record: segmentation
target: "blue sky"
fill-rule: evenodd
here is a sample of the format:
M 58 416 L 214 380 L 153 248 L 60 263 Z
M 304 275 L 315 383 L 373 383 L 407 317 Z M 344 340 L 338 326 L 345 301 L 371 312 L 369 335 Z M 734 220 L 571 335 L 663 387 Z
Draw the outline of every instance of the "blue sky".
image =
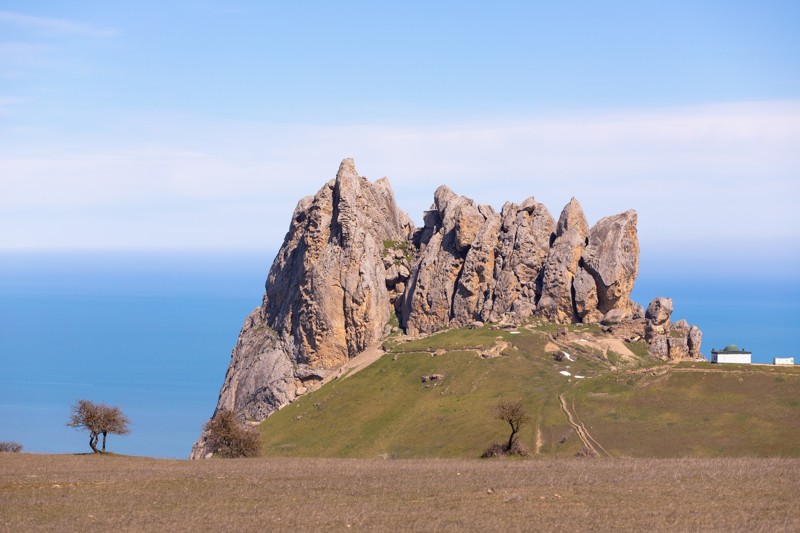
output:
M 373 180 L 388 175 L 401 206 L 417 221 L 440 183 L 498 209 L 504 201 L 536 196 L 556 215 L 573 194 L 580 199 L 591 221 L 633 207 L 639 212 L 642 253 L 707 264 L 732 250 L 760 258 L 784 273 L 795 273 L 800 220 L 796 206 L 800 178 L 800 2 L 647 2 L 427 2 L 379 3 L 196 1 L 154 2 L 0 1 L 0 249 L 278 249 L 295 203 L 333 177 L 342 157 L 355 157 L 360 173 Z

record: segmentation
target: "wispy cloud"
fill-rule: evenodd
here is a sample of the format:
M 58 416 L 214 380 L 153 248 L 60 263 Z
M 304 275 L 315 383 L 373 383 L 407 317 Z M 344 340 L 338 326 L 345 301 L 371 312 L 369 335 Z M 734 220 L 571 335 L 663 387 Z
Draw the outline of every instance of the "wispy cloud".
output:
M 51 46 L 39 43 L 35 43 L 10 41 L 0 42 L 0 65 L 8 65 L 6 66 L 40 64 L 44 56 L 51 48 Z
M 60 34 L 86 36 L 91 37 L 104 37 L 116 34 L 117 32 L 114 28 L 100 27 L 67 19 L 29 15 L 23 13 L 0 10 L 0 23 L 10 24 L 22 28 L 41 34 L 54 35 Z
M 435 186 L 445 183 L 459 193 L 499 208 L 504 200 L 521 201 L 529 195 L 546 204 L 555 217 L 573 194 L 580 199 L 591 221 L 633 207 L 639 211 L 641 238 L 689 253 L 710 244 L 791 242 L 800 238 L 800 214 L 794 205 L 800 193 L 800 102 L 791 101 L 599 112 L 580 115 L 522 118 L 518 120 L 418 127 L 383 125 L 307 126 L 272 124 L 157 124 L 147 144 L 110 144 L 102 140 L 81 149 L 46 146 L 24 157 L 10 147 L 0 150 L 0 212 L 6 212 L 0 226 L 25 228 L 0 236 L 0 246 L 70 244 L 113 245 L 278 247 L 293 207 L 300 197 L 313 193 L 335 174 L 340 158 L 354 156 L 360 172 L 373 180 L 388 174 L 401 207 L 416 219 L 430 203 Z
M 0 96 L 0 116 L 7 115 L 11 112 L 11 107 L 15 106 L 25 102 L 27 100 L 22 98 L 8 97 Z

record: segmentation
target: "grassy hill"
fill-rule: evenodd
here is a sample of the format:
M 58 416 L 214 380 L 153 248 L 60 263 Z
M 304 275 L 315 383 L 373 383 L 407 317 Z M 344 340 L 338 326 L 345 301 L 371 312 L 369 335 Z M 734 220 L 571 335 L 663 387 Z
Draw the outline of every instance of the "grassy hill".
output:
M 674 367 L 647 373 L 608 374 L 583 384 L 568 395 L 584 425 L 591 427 L 592 434 L 614 456 L 643 456 L 658 457 L 693 456 L 800 456 L 800 368 L 759 365 L 713 365 L 709 363 L 680 363 Z
M 280 410 L 260 425 L 266 456 L 365 457 L 477 457 L 492 443 L 507 439 L 507 425 L 492 418 L 491 409 L 500 399 L 522 399 L 533 419 L 521 432 L 520 440 L 537 456 L 567 457 L 582 453 L 616 456 L 664 457 L 679 456 L 800 456 L 800 367 L 742 366 L 718 367 L 705 363 L 664 364 L 646 357 L 642 343 L 624 345 L 594 327 L 571 326 L 569 336 L 556 339 L 553 325 L 532 325 L 513 331 L 485 328 L 452 330 L 414 341 L 391 339 L 385 343 L 387 353 L 370 366 L 353 375 L 344 375 Z M 424 383 L 421 378 L 434 373 L 445 377 Z

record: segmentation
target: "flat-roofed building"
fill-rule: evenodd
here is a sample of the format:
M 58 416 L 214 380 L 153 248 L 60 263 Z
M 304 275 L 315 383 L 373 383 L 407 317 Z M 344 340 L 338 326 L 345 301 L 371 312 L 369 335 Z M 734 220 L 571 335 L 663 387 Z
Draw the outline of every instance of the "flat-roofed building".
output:
M 721 350 L 712 349 L 711 354 L 711 363 L 718 363 L 750 364 L 752 353 L 744 349 L 740 349 L 736 344 L 729 344 Z
M 773 360 L 773 364 L 776 365 L 793 365 L 795 364 L 794 359 L 793 357 L 785 357 L 783 358 L 774 358 Z

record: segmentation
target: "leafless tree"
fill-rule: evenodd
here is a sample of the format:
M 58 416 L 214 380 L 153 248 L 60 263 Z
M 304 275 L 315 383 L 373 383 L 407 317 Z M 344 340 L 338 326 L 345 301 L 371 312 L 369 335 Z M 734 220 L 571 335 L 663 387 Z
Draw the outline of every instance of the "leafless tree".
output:
M 67 426 L 79 429 L 87 429 L 90 434 L 89 444 L 94 453 L 104 453 L 106 449 L 106 443 L 107 433 L 123 435 L 130 433 L 128 426 L 130 422 L 118 406 L 111 407 L 102 403 L 94 403 L 88 400 L 79 400 L 72 407 L 70 419 Z M 102 449 L 98 450 L 97 446 L 100 434 L 103 438 Z
M 505 453 L 511 451 L 519 432 L 521 426 L 530 421 L 531 418 L 526 411 L 521 400 L 516 401 L 502 400 L 493 408 L 493 414 L 496 419 L 506 422 L 510 425 L 511 431 L 510 435 L 504 449 Z

